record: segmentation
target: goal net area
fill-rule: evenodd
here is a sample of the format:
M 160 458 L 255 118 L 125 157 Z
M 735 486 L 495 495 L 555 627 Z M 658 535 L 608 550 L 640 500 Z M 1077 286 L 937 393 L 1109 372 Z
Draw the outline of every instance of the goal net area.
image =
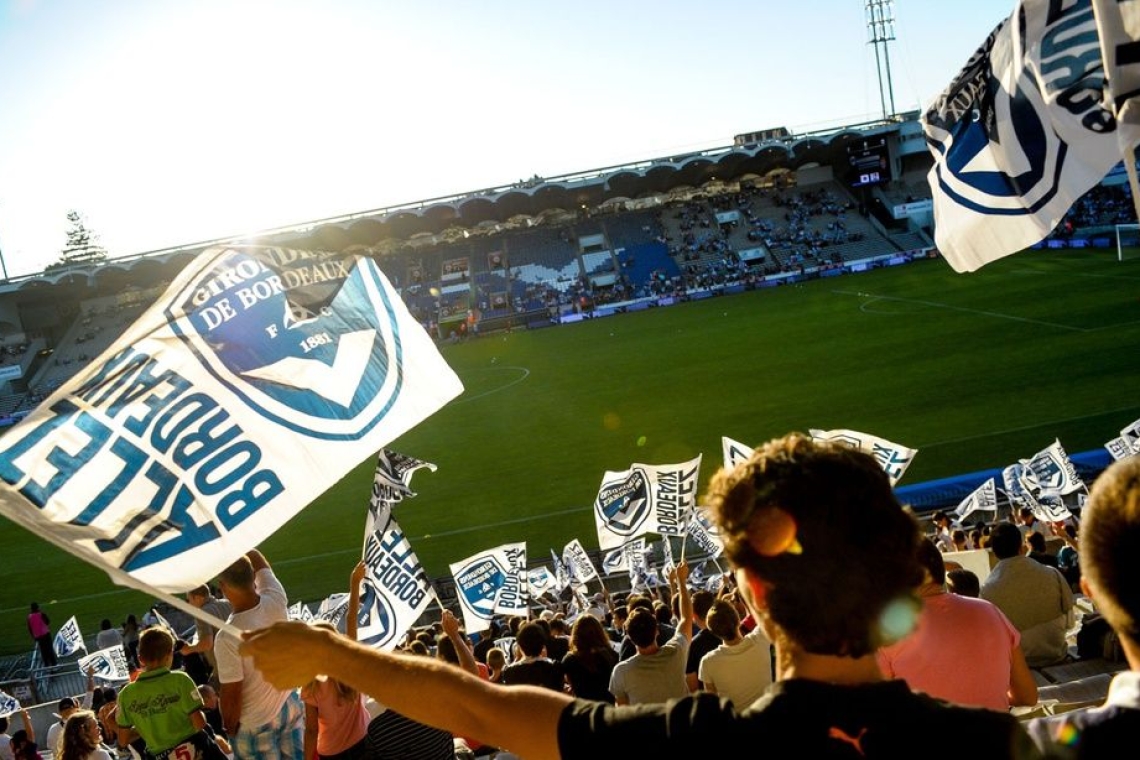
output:
M 1140 259 L 1140 224 L 1117 224 L 1115 227 L 1116 245 L 1118 260 L 1122 261 L 1136 259 Z

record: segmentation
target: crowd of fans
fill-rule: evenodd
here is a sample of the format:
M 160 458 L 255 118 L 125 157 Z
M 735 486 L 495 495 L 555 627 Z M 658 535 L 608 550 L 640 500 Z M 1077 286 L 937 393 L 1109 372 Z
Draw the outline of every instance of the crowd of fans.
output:
M 123 646 L 133 669 L 131 682 L 120 689 L 88 683 L 87 693 L 64 699 L 42 747 L 65 760 L 122 757 L 352 758 L 581 757 L 636 738 L 649 753 L 681 757 L 702 747 L 717 756 L 750 741 L 780 757 L 796 746 L 809 756 L 845 757 L 852 746 L 864 757 L 955 756 L 958 750 L 927 744 L 930 735 L 970 734 L 974 751 L 988 757 L 1099 757 L 1140 718 L 1136 669 L 1118 674 L 1106 707 L 1017 721 L 1009 711 L 1039 703 L 1034 671 L 1072 660 L 1075 597 L 1086 593 L 1110 624 L 1133 668 L 1140 666 L 1129 585 L 1134 582 L 1140 529 L 1140 456 L 1119 462 L 1099 478 L 1084 510 L 1066 521 L 1044 524 L 1027 508 L 1015 520 L 955 525 L 950 514 L 936 513 L 925 536 L 916 517 L 898 504 L 878 463 L 857 451 L 793 435 L 761 446 L 749 461 L 715 475 L 707 493 L 734 571 L 699 582 L 684 560 L 668 570 L 666 584 L 622 593 L 584 588 L 539 600 L 528 617 L 495 618 L 488 629 L 467 634 L 451 611 L 408 631 L 394 656 L 354 644 L 364 563 L 352 569 L 344 625 L 287 623 L 287 594 L 263 554 L 253 550 L 187 600 L 242 631 L 263 631 L 247 642 L 200 621 L 184 642 L 153 616 L 120 630 L 104 620 L 96 645 Z M 13 758 L 37 757 L 36 738 L 25 713 L 25 728 L 7 737 L 7 719 L 0 726 Z M 966 554 L 992 552 L 993 568 L 983 579 L 968 569 Z

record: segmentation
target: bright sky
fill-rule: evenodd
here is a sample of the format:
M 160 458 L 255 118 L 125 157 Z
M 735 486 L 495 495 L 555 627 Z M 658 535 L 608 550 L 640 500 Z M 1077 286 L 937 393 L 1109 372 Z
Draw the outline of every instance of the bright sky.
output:
M 881 112 L 873 46 L 869 45 L 863 0 L 579 0 L 570 4 L 522 0 L 399 2 L 395 0 L 274 0 L 0 0 L 0 247 L 10 276 L 37 272 L 60 256 L 70 208 L 80 211 L 112 257 L 509 183 L 536 174 L 548 176 L 731 143 L 734 133 L 779 126 L 801 131 L 876 118 Z M 890 62 L 897 111 L 920 108 L 939 93 L 995 25 L 1012 10 L 1012 0 L 895 0 Z

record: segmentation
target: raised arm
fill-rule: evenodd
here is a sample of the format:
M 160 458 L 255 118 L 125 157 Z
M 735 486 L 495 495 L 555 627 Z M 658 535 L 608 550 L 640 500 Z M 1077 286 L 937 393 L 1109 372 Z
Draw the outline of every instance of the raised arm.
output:
M 357 641 L 358 619 L 360 600 L 360 588 L 366 572 L 366 565 L 362 559 L 354 568 L 350 577 L 349 599 L 346 614 L 346 636 L 353 641 Z
M 261 570 L 266 569 L 271 569 L 269 562 L 259 550 L 253 549 L 248 552 L 246 556 L 250 561 L 255 574 Z
M 459 663 L 463 670 L 480 678 L 480 672 L 472 650 L 468 641 L 460 632 L 459 621 L 450 610 L 444 609 L 441 616 L 441 625 L 445 634 L 451 640 L 459 659 Z
M 692 622 L 693 612 L 691 596 L 688 588 L 687 581 L 689 574 L 689 568 L 686 560 L 682 560 L 670 575 L 670 580 L 676 582 L 676 591 L 679 595 L 678 620 L 678 629 L 690 641 L 692 637 Z
M 406 717 L 459 735 L 478 736 L 486 742 L 532 760 L 558 760 L 557 727 L 562 710 L 572 701 L 568 695 L 541 687 L 496 685 L 437 660 L 371 649 L 330 632 L 294 621 L 279 623 L 267 629 L 246 634 L 241 653 L 253 657 L 255 665 L 275 688 L 288 689 L 307 683 L 320 672 L 373 697 Z

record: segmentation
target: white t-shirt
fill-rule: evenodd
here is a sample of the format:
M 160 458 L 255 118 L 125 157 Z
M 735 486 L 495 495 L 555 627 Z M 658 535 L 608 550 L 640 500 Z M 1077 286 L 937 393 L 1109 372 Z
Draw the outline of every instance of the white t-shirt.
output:
M 760 626 L 756 628 L 735 645 L 722 644 L 704 656 L 700 662 L 698 671 L 700 680 L 715 687 L 717 695 L 731 699 L 738 710 L 743 710 L 761 697 L 772 683 L 771 647 Z
M 238 651 L 240 641 L 225 631 L 219 631 L 215 638 L 214 652 L 217 662 L 217 675 L 222 684 L 242 682 L 242 704 L 240 722 L 243 728 L 251 730 L 274 721 L 290 692 L 277 690 L 263 679 L 250 658 L 241 656 Z M 256 630 L 287 619 L 287 597 L 281 584 L 269 568 L 258 571 L 255 577 L 255 587 L 260 596 L 260 603 L 252 609 L 230 615 L 228 622 L 243 630 Z
M 11 737 L 6 733 L 0 735 L 0 760 L 14 760 L 14 756 L 10 747 Z

